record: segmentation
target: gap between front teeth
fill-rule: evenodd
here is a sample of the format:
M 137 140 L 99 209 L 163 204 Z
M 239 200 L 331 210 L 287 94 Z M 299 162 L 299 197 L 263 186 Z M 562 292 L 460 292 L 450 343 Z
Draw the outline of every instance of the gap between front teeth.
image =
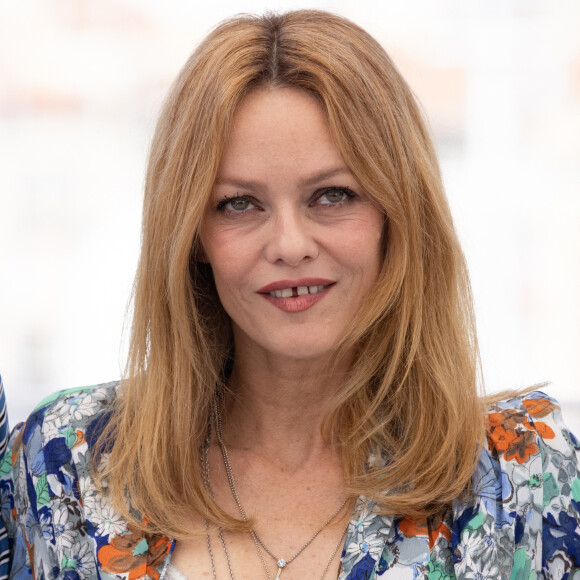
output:
M 318 286 L 303 286 L 295 287 L 297 296 L 301 296 L 309 294 L 316 294 L 324 289 L 323 285 Z M 281 298 L 289 298 L 294 296 L 294 288 L 287 288 L 280 290 L 276 290 L 270 293 L 271 296 Z

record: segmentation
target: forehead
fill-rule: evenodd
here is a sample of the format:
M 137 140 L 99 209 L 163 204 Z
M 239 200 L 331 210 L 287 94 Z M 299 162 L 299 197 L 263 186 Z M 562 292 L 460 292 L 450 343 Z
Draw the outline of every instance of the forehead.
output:
M 292 167 L 293 171 L 308 172 L 320 170 L 322 166 L 335 166 L 344 163 L 332 137 L 324 111 L 315 97 L 306 91 L 300 89 L 284 87 L 260 87 L 252 91 L 243 99 L 235 112 L 231 131 L 220 166 L 219 178 L 228 177 L 230 172 L 245 174 L 254 171 L 274 172 Z

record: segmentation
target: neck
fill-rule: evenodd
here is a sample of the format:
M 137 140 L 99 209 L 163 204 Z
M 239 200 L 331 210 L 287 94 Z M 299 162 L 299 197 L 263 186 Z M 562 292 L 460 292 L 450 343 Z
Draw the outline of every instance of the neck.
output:
M 344 381 L 345 365 L 340 368 L 328 361 L 262 360 L 259 365 L 250 352 L 235 361 L 233 371 L 228 384 L 231 395 L 227 397 L 224 412 L 224 434 L 229 447 L 252 451 L 264 457 L 276 458 L 276 462 L 287 466 L 302 465 L 310 458 L 314 459 L 321 453 L 337 453 L 336 449 L 322 437 L 322 421 Z

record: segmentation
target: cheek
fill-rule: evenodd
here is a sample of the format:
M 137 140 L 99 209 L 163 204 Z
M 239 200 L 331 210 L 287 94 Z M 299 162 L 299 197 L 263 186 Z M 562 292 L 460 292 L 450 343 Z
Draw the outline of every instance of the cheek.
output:
M 219 290 L 220 281 L 235 276 L 238 253 L 235 244 L 217 228 L 212 228 L 211 225 L 206 225 L 202 230 L 200 238 L 206 263 L 209 263 L 212 269 L 216 283 Z
M 231 301 L 231 298 L 235 293 L 236 288 L 239 288 L 242 283 L 238 269 L 239 265 L 235 260 L 231 260 L 229 256 L 218 257 L 218 259 L 214 255 L 214 259 L 209 261 L 212 268 L 216 288 L 221 301 L 224 306 Z
M 241 300 L 242 290 L 247 286 L 251 267 L 248 253 L 239 245 L 229 243 L 220 236 L 205 246 L 208 262 L 211 267 L 218 295 L 222 304 L 227 311 Z
M 346 255 L 349 262 L 359 269 L 363 275 L 373 276 L 376 277 L 380 270 L 383 260 L 383 223 L 382 216 L 372 217 L 375 219 L 368 219 L 359 227 L 352 231 L 348 238 L 346 246 Z

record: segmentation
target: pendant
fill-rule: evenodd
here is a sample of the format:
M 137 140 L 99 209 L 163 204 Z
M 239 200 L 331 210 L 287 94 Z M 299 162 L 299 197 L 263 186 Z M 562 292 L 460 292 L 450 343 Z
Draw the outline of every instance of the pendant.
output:
M 275 580 L 280 580 L 280 576 L 283 569 L 286 565 L 286 561 L 282 559 L 279 559 L 277 562 L 278 567 L 278 571 L 277 571 Z
M 278 571 L 277 572 L 275 580 L 280 580 L 280 576 L 283 569 L 286 566 L 287 562 L 283 559 L 281 558 L 277 560 Z

